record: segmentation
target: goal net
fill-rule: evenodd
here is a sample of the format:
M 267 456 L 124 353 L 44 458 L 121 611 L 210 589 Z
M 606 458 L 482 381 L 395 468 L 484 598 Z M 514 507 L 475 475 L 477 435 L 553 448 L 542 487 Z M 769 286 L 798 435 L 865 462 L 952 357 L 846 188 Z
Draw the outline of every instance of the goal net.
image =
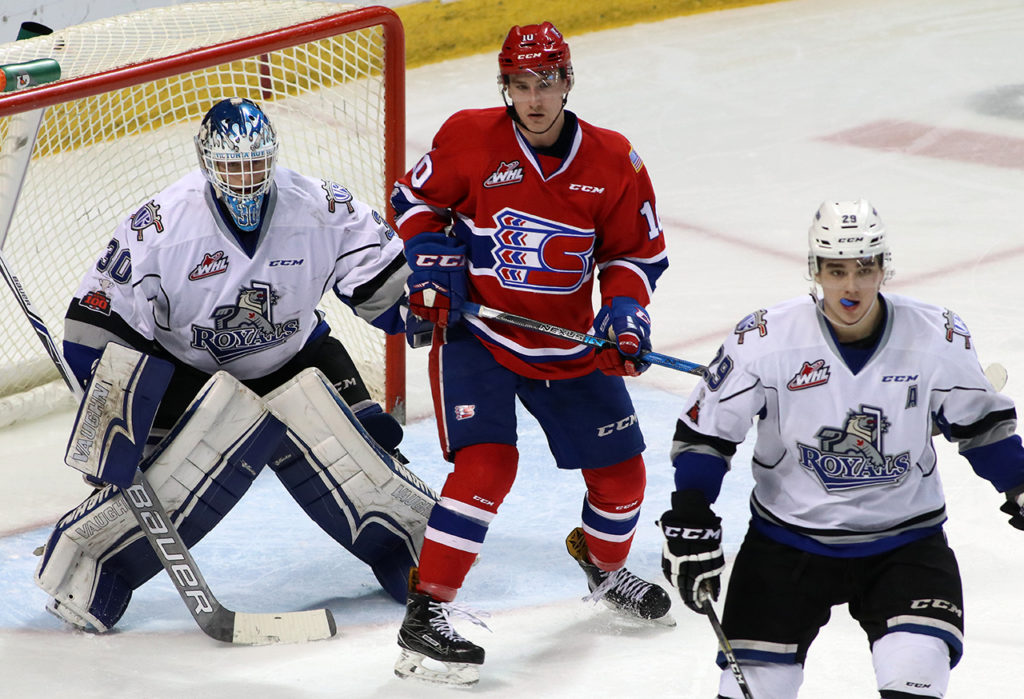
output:
M 281 139 L 278 163 L 307 175 L 337 182 L 384 214 L 391 185 L 404 169 L 404 38 L 398 17 L 389 9 L 293 0 L 233 0 L 170 6 L 77 25 L 48 35 L 0 45 L 0 66 L 53 57 L 61 65 L 61 81 L 0 96 L 0 215 L 18 199 L 7 235 L 0 229 L 0 248 L 59 347 L 65 310 L 87 266 L 97 259 L 118 223 L 166 186 L 198 166 L 193 140 L 203 113 L 216 101 L 230 95 L 252 98 L 267 111 Z M 25 414 L 24 402 L 51 407 L 71 394 L 54 382 L 59 376 L 9 289 L 0 292 L 0 402 L 6 403 L 9 422 Z M 347 346 L 375 398 L 400 417 L 404 406 L 404 338 L 388 337 L 360 320 L 329 291 L 321 305 L 336 336 Z M 45 109 L 19 197 L 17 185 L 22 169 L 15 156 L 39 108 Z

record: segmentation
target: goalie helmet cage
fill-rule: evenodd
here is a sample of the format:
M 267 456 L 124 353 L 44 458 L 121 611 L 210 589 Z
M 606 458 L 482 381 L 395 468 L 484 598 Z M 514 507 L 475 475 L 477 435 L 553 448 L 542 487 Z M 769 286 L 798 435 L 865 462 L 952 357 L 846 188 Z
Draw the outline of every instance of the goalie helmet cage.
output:
M 0 247 L 17 272 L 25 291 L 59 343 L 63 335 L 63 316 L 87 264 L 97 259 L 115 227 L 165 187 L 198 166 L 193 139 L 203 114 L 215 101 L 230 96 L 250 97 L 267 111 L 282 141 L 278 163 L 309 176 L 337 182 L 393 220 L 387 199 L 392 184 L 404 171 L 404 35 L 399 17 L 389 8 L 294 0 L 231 0 L 224 2 L 201 2 L 151 9 L 70 27 L 46 36 L 0 45 L 0 65 L 54 57 L 61 65 L 61 81 L 0 97 L 0 212 L 15 208 L 8 231 L 0 230 Z M 358 318 L 330 292 L 320 305 L 336 336 L 346 345 L 374 397 L 404 421 L 405 368 L 404 337 L 388 337 Z M 10 293 L 0 295 L 0 401 L 51 402 L 68 396 L 51 363 Z M 34 111 L 46 108 L 20 193 L 21 167 L 11 163 Z

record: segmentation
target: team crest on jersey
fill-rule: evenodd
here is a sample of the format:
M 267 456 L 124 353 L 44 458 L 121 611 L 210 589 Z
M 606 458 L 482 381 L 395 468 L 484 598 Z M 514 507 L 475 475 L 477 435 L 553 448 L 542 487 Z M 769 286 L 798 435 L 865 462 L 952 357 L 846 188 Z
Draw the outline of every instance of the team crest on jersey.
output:
M 524 177 L 524 171 L 518 160 L 513 160 L 507 163 L 502 161 L 495 171 L 488 176 L 483 183 L 484 188 L 491 188 L 521 182 Z
M 325 189 L 329 213 L 335 213 L 338 204 L 344 204 L 347 208 L 350 214 L 354 213 L 353 198 L 352 194 L 345 188 L 333 182 L 325 180 L 321 180 L 324 191 Z
M 193 324 L 191 347 L 207 351 L 219 365 L 278 346 L 298 331 L 300 327 L 299 319 L 292 319 L 279 323 L 273 321 L 272 307 L 278 299 L 270 284 L 253 280 L 250 287 L 242 287 L 239 291 L 236 303 L 217 307 L 210 316 L 214 323 L 213 328 Z
M 859 409 L 849 411 L 843 428 L 831 427 L 822 427 L 817 434 L 818 446 L 813 446 L 797 443 L 799 464 L 814 473 L 828 491 L 839 491 L 862 487 L 898 483 L 904 479 L 912 466 L 909 452 L 892 455 L 884 454 L 883 437 L 890 425 L 880 408 L 862 405 Z
M 804 360 L 802 368 L 791 379 L 787 384 L 787 389 L 791 391 L 795 391 L 814 387 L 826 384 L 830 377 L 830 368 L 822 358 L 810 363 Z
M 129 224 L 131 229 L 136 232 L 138 241 L 143 241 L 143 231 L 147 228 L 154 227 L 157 233 L 161 233 L 165 230 L 159 213 L 160 205 L 155 204 L 155 200 L 150 200 L 132 215 Z
M 594 231 L 574 228 L 565 224 L 505 208 L 493 217 L 498 226 L 493 236 L 496 244 L 492 254 L 495 261 L 493 270 L 500 285 L 507 288 L 563 294 L 575 293 L 591 276 L 593 267 L 592 252 L 595 240 Z
M 945 328 L 947 341 L 952 343 L 957 335 L 964 338 L 965 348 L 969 349 L 971 346 L 971 334 L 963 320 L 957 314 L 946 308 L 944 315 L 946 323 Z
M 475 405 L 467 405 L 463 404 L 454 406 L 454 413 L 456 420 L 463 420 L 473 418 L 475 415 Z
M 228 266 L 228 256 L 222 251 L 218 251 L 214 253 L 204 253 L 204 259 L 194 267 L 188 276 L 189 281 L 195 281 L 222 273 L 226 271 Z
M 766 309 L 760 309 L 747 316 L 737 324 L 734 332 L 738 337 L 737 344 L 743 344 L 746 333 L 756 330 L 761 338 L 767 335 L 767 326 L 765 318 L 766 313 Z

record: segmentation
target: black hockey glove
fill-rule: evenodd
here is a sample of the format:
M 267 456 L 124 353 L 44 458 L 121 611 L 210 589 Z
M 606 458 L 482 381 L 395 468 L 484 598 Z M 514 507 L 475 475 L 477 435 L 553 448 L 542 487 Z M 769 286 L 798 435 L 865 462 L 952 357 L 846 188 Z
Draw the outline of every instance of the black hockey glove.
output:
M 722 531 L 720 518 L 714 514 L 702 493 L 694 489 L 672 493 L 672 509 L 663 514 L 659 523 L 666 540 L 663 548 L 662 565 L 664 575 L 669 582 L 678 589 L 686 607 L 704 615 L 702 604 L 705 595 L 716 601 L 720 591 L 720 576 L 724 569 L 724 558 L 721 546 Z
M 1024 530 L 1024 485 L 1006 493 L 1006 501 L 1000 508 L 1000 510 L 1010 515 L 1009 524 L 1014 527 L 1020 530 Z

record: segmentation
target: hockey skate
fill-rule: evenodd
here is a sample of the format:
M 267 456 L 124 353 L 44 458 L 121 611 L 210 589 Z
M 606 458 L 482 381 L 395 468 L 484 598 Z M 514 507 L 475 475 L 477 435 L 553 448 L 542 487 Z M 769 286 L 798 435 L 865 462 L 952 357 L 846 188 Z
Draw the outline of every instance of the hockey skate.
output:
M 591 594 L 584 598 L 587 601 L 602 602 L 612 609 L 630 617 L 654 622 L 668 626 L 674 626 L 675 622 L 669 613 L 671 602 L 669 595 L 660 586 L 647 582 L 630 572 L 624 567 L 610 573 L 602 570 L 590 562 L 585 536 L 581 528 L 577 527 L 568 536 L 566 540 L 567 549 L 586 574 Z
M 435 600 L 426 594 L 409 592 L 406 614 L 398 634 L 398 643 L 402 650 L 394 668 L 395 674 L 402 679 L 411 677 L 425 682 L 453 686 L 471 686 L 479 681 L 479 666 L 484 662 L 485 650 L 462 637 L 451 625 L 451 616 L 460 616 L 486 628 L 485 624 L 473 615 L 451 604 Z

